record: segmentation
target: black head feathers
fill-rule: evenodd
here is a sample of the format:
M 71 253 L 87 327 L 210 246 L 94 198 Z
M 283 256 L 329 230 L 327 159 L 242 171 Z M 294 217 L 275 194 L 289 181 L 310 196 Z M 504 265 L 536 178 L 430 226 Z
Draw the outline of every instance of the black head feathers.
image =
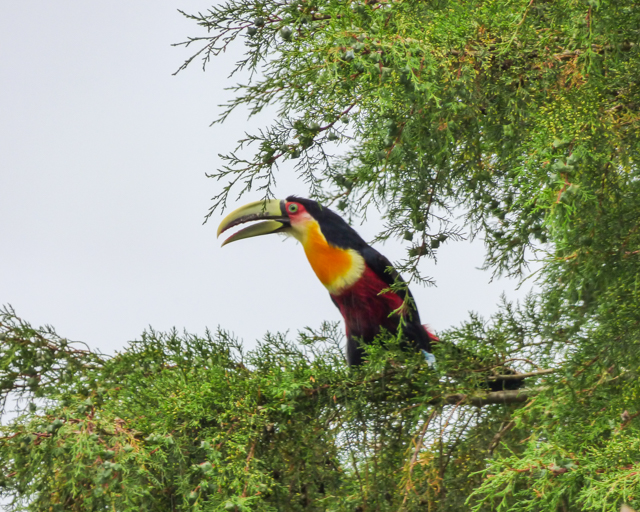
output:
M 332 245 L 344 249 L 354 249 L 360 251 L 369 246 L 352 227 L 348 225 L 346 221 L 332 210 L 323 206 L 316 201 L 295 196 L 290 196 L 285 199 L 289 202 L 296 202 L 302 205 L 307 211 L 318 223 L 325 238 Z

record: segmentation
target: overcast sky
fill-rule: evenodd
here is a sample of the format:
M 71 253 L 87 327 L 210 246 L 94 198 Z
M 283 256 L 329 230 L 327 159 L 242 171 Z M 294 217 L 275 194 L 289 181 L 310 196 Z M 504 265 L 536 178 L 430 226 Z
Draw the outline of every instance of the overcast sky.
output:
M 161 331 L 174 327 L 199 333 L 219 325 L 236 333 L 249 347 L 267 331 L 296 331 L 306 326 L 317 327 L 325 320 L 340 320 L 340 316 L 295 241 L 269 236 L 238 242 L 221 249 L 215 233 L 221 214 L 202 226 L 203 218 L 220 184 L 204 176 L 221 165 L 218 154 L 229 151 L 246 130 L 256 130 L 260 124 L 236 115 L 223 126 L 208 127 L 229 95 L 223 89 L 233 84 L 226 77 L 243 49 L 238 45 L 203 71 L 197 65 L 177 76 L 171 76 L 190 52 L 170 45 L 203 32 L 177 12 L 178 8 L 190 12 L 206 9 L 209 1 L 151 0 L 96 2 L 23 0 L 3 3 L 0 12 L 0 304 L 12 304 L 20 316 L 36 325 L 51 324 L 63 335 L 112 354 L 150 325 Z M 503 291 L 510 297 L 523 297 L 524 291 L 515 292 L 515 283 L 503 280 L 489 284 L 490 275 L 477 269 L 483 262 L 483 244 L 451 243 L 440 249 L 438 264 L 424 262 L 422 272 L 437 279 L 438 288 L 412 287 L 422 319 L 438 331 L 466 319 L 470 309 L 489 316 Z M 279 196 L 308 193 L 286 168 L 278 183 Z M 399 240 L 377 248 L 393 260 L 404 256 Z M 357 230 L 370 240 L 382 225 L 371 219 Z M 254 195 L 243 197 L 235 207 L 260 197 Z

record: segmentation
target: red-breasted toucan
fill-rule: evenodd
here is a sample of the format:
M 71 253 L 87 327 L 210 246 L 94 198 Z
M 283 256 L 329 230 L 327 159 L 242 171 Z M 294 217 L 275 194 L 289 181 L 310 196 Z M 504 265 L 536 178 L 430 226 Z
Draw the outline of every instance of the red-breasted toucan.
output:
M 403 336 L 415 349 L 423 351 L 429 363 L 433 364 L 435 359 L 431 353 L 431 342 L 438 339 L 423 326 L 411 295 L 406 287 L 389 290 L 392 285 L 401 283 L 402 279 L 392 266 L 389 260 L 369 245 L 336 213 L 312 200 L 291 196 L 284 200 L 256 201 L 236 209 L 223 219 L 218 229 L 218 236 L 229 228 L 251 221 L 262 221 L 243 229 L 226 239 L 222 245 L 242 239 L 273 233 L 283 233 L 293 236 L 301 243 L 311 267 L 328 292 L 344 318 L 347 338 L 347 360 L 350 365 L 360 365 L 363 361 L 363 351 L 361 343 L 370 343 L 384 329 L 395 334 L 401 327 Z

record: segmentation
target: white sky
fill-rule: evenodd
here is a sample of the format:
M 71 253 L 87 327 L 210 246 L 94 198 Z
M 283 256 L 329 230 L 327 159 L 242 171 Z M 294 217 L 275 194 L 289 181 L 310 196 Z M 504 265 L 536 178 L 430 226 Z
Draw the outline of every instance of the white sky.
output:
M 20 0 L 0 6 L 0 304 L 12 304 L 20 316 L 36 325 L 52 324 L 62 336 L 83 341 L 105 352 L 113 352 L 140 335 L 149 324 L 160 331 L 175 327 L 199 333 L 219 325 L 238 334 L 248 347 L 267 331 L 296 331 L 306 326 L 318 327 L 323 320 L 340 320 L 339 313 L 316 278 L 296 242 L 272 235 L 243 241 L 222 248 L 214 236 L 221 214 L 203 226 L 202 220 L 220 184 L 204 176 L 221 165 L 217 154 L 229 151 L 246 130 L 253 131 L 261 125 L 238 114 L 222 126 L 209 127 L 229 94 L 222 89 L 233 84 L 225 79 L 243 49 L 238 45 L 202 72 L 198 64 L 176 76 L 171 75 L 192 51 L 169 46 L 203 32 L 177 12 L 204 10 L 211 4 L 207 1 L 151 0 L 97 2 Z M 449 244 L 440 249 L 438 264 L 424 262 L 423 273 L 436 277 L 438 288 L 412 287 L 423 320 L 438 330 L 463 321 L 470 310 L 491 314 L 503 290 L 512 298 L 524 296 L 510 280 L 489 284 L 490 275 L 477 269 L 484 259 L 481 242 Z M 308 194 L 306 188 L 285 171 L 278 183 L 279 196 Z M 399 240 L 377 248 L 394 261 L 404 255 Z M 371 220 L 356 229 L 370 240 L 382 225 Z M 260 198 L 255 195 L 243 197 L 235 206 Z

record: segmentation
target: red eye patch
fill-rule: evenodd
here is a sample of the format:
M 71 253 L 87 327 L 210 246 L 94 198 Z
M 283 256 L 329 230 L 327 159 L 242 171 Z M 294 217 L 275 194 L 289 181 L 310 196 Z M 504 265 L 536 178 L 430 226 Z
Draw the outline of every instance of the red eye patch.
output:
M 299 203 L 293 202 L 287 202 L 285 207 L 288 214 L 291 215 L 298 215 L 306 212 L 304 206 Z

